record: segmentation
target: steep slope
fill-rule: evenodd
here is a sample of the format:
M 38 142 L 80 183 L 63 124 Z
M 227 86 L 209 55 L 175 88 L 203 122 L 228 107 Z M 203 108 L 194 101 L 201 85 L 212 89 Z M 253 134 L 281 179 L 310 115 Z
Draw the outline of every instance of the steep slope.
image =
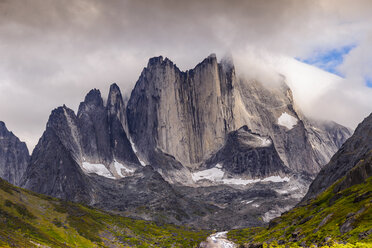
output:
M 22 187 L 29 189 L 36 192 L 74 201 L 89 202 L 91 198 L 90 193 L 92 186 L 85 176 L 80 165 L 82 154 L 82 150 L 80 144 L 80 137 L 77 128 L 77 119 L 73 111 L 64 106 L 53 110 L 48 121 L 46 130 L 32 153 L 30 164 L 27 168 L 22 181 Z
M 245 247 L 258 247 L 264 243 L 269 243 L 277 246 L 274 247 L 310 247 L 311 244 L 316 244 L 319 248 L 327 245 L 348 243 L 348 246 L 335 246 L 338 247 L 371 247 L 372 241 L 372 214 L 371 199 L 372 177 L 370 177 L 364 182 L 350 187 L 337 193 L 333 193 L 334 185 L 319 195 L 307 205 L 297 207 L 269 223 L 269 227 L 250 228 L 233 230 L 228 233 L 228 239 Z M 281 246 L 276 245 L 281 244 Z
M 14 134 L 7 129 L 4 122 L 0 121 L 0 177 L 15 185 L 19 185 L 21 179 L 23 175 L 26 170 L 30 157 L 27 147 L 25 143 L 20 141 Z
M 359 124 L 351 138 L 348 139 L 342 146 L 339 151 L 335 154 L 327 165 L 320 171 L 318 175 L 312 183 L 310 187 L 308 192 L 304 198 L 306 200 L 313 198 L 318 194 L 322 192 L 338 180 L 343 177 L 352 169 L 362 160 L 369 160 L 372 156 L 372 113 L 361 123 Z M 370 175 L 371 171 L 366 168 L 366 176 Z
M 78 204 L 68 202 L 38 194 L 14 186 L 0 179 L 0 247 L 7 247 L 127 247 L 195 247 L 208 236 L 209 232 L 201 230 L 193 229 L 161 223 L 160 225 L 153 222 L 132 219 L 112 214 Z
M 229 239 L 247 246 L 265 243 L 308 246 L 312 244 L 323 245 L 342 242 L 348 242 L 355 245 L 354 247 L 369 247 L 372 242 L 372 208 L 371 204 L 372 196 L 372 115 L 370 115 L 358 126 L 354 133 L 321 171 L 310 187 L 308 193 L 302 202 L 295 208 L 276 219 L 272 220 L 267 228 L 254 228 L 230 231 L 228 235 Z

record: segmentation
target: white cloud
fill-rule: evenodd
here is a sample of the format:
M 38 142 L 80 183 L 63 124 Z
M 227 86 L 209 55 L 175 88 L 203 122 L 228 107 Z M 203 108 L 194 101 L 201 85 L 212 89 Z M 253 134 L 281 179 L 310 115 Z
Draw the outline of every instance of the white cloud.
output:
M 326 105 L 328 110 L 315 106 L 314 114 L 321 117 L 328 116 L 346 125 L 353 126 L 370 110 L 370 93 L 361 80 L 364 74 L 370 75 L 372 58 L 370 36 L 372 28 L 372 1 L 320 0 L 225 1 L 221 0 L 207 1 L 192 0 L 188 1 L 154 0 L 135 1 L 73 0 L 68 1 L 46 0 L 23 1 L 19 0 L 2 0 L 0 4 L 0 119 L 32 148 L 41 135 L 50 111 L 57 106 L 64 104 L 75 109 L 90 88 L 100 88 L 105 97 L 110 83 L 117 82 L 123 91 L 129 93 L 149 57 L 160 55 L 169 57 L 183 70 L 193 67 L 210 53 L 215 52 L 220 58 L 226 51 L 245 56 L 249 47 L 254 47 L 269 54 L 280 54 L 279 58 L 307 57 L 315 51 L 330 49 L 356 43 L 357 47 L 351 51 L 340 68 L 347 77 L 342 83 L 326 86 L 314 81 L 299 88 L 293 87 L 298 102 L 309 105 Z M 251 73 L 268 81 L 277 76 L 273 73 L 260 73 L 275 66 L 265 68 L 251 63 Z M 347 113 L 350 120 L 344 120 Z

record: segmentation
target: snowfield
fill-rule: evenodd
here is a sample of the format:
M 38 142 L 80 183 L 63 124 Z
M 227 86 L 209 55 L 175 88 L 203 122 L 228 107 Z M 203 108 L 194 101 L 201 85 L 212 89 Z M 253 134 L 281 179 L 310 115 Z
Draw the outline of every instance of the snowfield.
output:
M 297 124 L 298 120 L 298 119 L 292 116 L 285 112 L 278 118 L 278 124 L 285 127 L 290 130 L 291 129 Z
M 87 173 L 94 173 L 100 176 L 107 177 L 105 178 L 115 179 L 115 178 L 105 166 L 106 165 L 100 164 L 92 164 L 88 162 L 83 162 L 82 165 L 83 170 Z
M 114 161 L 114 166 L 117 173 L 121 178 L 122 176 L 122 178 L 132 174 L 136 171 L 135 170 L 127 167 L 124 165 L 120 163 L 115 160 Z M 125 174 L 122 173 L 122 170 L 126 171 L 125 172 Z
M 222 166 L 218 163 L 216 166 L 210 169 L 199 171 L 192 173 L 192 179 L 196 182 L 197 182 L 204 179 L 217 183 L 227 184 L 238 185 L 244 185 L 261 182 L 287 182 L 291 179 L 287 178 L 289 177 L 271 176 L 266 178 L 260 179 L 253 179 L 231 178 L 224 178 L 225 174 L 226 173 L 222 170 Z
M 135 145 L 130 136 L 129 139 L 132 149 L 138 158 L 140 162 L 140 163 L 142 166 L 146 166 L 146 163 L 141 159 L 140 155 L 137 150 Z

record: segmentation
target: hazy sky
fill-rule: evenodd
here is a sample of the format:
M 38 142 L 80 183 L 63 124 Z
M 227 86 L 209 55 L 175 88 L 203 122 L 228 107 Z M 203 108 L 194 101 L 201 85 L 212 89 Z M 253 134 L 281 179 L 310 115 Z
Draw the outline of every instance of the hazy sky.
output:
M 106 97 L 110 83 L 117 82 L 124 94 L 129 94 L 141 71 L 146 64 L 149 57 L 160 55 L 168 57 L 184 70 L 192 68 L 211 52 L 220 57 L 229 52 L 233 54 L 238 66 L 239 73 L 246 73 L 252 76 L 264 77 L 272 71 L 287 73 L 295 95 L 295 100 L 307 114 L 321 118 L 329 118 L 353 128 L 372 110 L 372 88 L 366 86 L 372 82 L 372 1 L 342 0 L 274 0 L 270 1 L 254 0 L 248 1 L 190 0 L 186 1 L 168 0 L 129 0 L 125 1 L 111 0 L 0 0 L 0 119 L 32 149 L 42 133 L 51 110 L 56 107 L 64 104 L 76 110 L 79 103 L 90 89 L 99 88 Z M 295 58 L 344 77 L 340 78 L 320 72 L 313 68 L 296 64 Z

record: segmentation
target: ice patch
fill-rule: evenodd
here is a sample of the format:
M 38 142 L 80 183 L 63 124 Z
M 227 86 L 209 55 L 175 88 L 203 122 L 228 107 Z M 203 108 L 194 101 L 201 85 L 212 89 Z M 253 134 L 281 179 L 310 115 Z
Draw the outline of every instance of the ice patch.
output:
M 261 139 L 261 144 L 263 147 L 267 147 L 271 145 L 272 142 L 271 141 L 269 138 L 266 138 L 258 136 L 257 137 L 260 141 Z
M 298 120 L 298 119 L 292 116 L 285 112 L 278 118 L 278 124 L 284 126 L 288 129 L 290 130 L 291 129 L 297 124 Z
M 92 164 L 88 162 L 83 162 L 82 165 L 83 170 L 87 173 L 94 173 L 100 176 L 106 177 L 108 178 L 115 179 L 115 178 L 105 166 L 106 165 L 100 164 Z
M 203 179 L 207 179 L 211 181 L 221 181 L 224 175 L 224 172 L 219 168 L 215 167 L 210 169 L 200 171 L 193 173 L 192 172 L 192 177 L 195 182 Z
M 222 179 L 223 183 L 227 184 L 244 185 L 250 184 L 252 183 L 256 183 L 262 181 L 259 179 L 249 179 L 233 178 L 230 178 L 226 179 Z
M 276 182 L 286 182 L 290 181 L 290 178 L 286 177 L 275 176 L 272 176 L 262 179 L 262 181 L 267 182 L 267 181 Z
M 120 163 L 115 160 L 114 161 L 114 166 L 116 171 L 121 178 L 122 176 L 122 178 L 127 176 L 133 174 L 135 170 L 127 167 L 124 165 Z M 122 173 L 122 170 L 126 171 L 125 172 L 125 174 Z
M 142 160 L 141 159 L 134 143 L 131 138 L 130 136 L 129 139 L 132 149 L 138 158 L 140 162 L 140 163 L 142 166 L 146 166 L 146 163 Z
M 286 194 L 290 193 L 286 190 L 276 190 L 276 192 L 278 192 L 280 194 Z
M 290 179 L 287 177 L 273 176 L 261 179 L 253 179 L 231 178 L 224 178 L 225 173 L 221 170 L 222 166 L 218 163 L 216 166 L 210 169 L 208 169 L 192 173 L 192 179 L 196 182 L 205 179 L 209 180 L 213 182 L 234 185 L 244 185 L 261 182 L 288 182 Z

